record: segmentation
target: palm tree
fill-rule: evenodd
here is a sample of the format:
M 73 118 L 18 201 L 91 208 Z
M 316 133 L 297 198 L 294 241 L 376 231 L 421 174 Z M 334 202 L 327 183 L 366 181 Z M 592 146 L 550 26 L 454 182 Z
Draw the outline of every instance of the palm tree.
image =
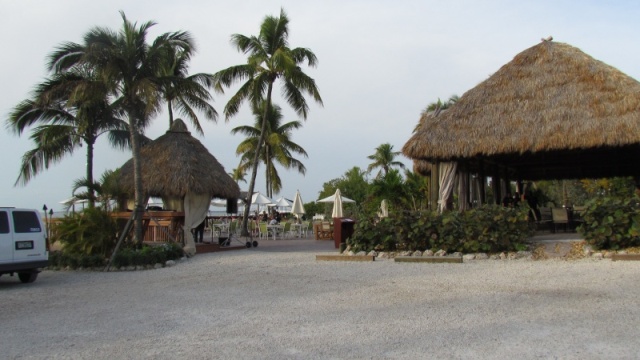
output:
M 441 110 L 445 110 L 456 103 L 459 99 L 459 95 L 452 95 L 447 101 L 443 102 L 442 102 L 440 98 L 435 102 L 430 103 L 423 111 L 423 113 L 431 112 L 435 112 Z
M 142 241 L 142 219 L 140 215 L 144 209 L 144 194 L 142 186 L 140 156 L 140 144 L 138 136 L 149 123 L 150 119 L 159 111 L 162 99 L 162 90 L 169 83 L 177 81 L 174 76 L 162 76 L 162 70 L 167 68 L 166 64 L 172 51 L 189 53 L 193 51 L 193 41 L 188 32 L 179 32 L 165 33 L 157 37 L 151 44 L 147 44 L 147 33 L 155 23 L 151 21 L 138 25 L 129 21 L 121 11 L 123 26 L 119 32 L 114 32 L 109 29 L 97 27 L 92 29 L 85 35 L 83 44 L 64 43 L 50 57 L 50 68 L 58 72 L 63 72 L 71 68 L 87 66 L 96 70 L 99 77 L 109 85 L 116 104 L 120 106 L 127 118 L 133 159 L 135 199 L 135 236 L 137 241 Z
M 388 173 L 392 167 L 398 167 L 403 168 L 406 166 L 401 162 L 395 161 L 395 157 L 402 153 L 398 151 L 394 152 L 392 145 L 388 143 L 384 143 L 376 148 L 376 152 L 372 155 L 367 158 L 374 161 L 368 166 L 367 171 L 370 172 L 374 169 L 378 167 L 382 169 L 378 172 L 377 177 L 381 177 L 383 170 L 385 177 Z
M 239 34 L 232 35 L 231 42 L 240 51 L 248 55 L 247 63 L 230 67 L 214 74 L 215 85 L 217 90 L 222 91 L 224 87 L 230 87 L 233 83 L 247 80 L 231 98 L 226 105 L 224 111 L 227 120 L 238 112 L 242 103 L 247 99 L 253 107 L 265 101 L 261 134 L 256 145 L 256 149 L 252 163 L 252 172 L 246 200 L 248 204 L 255 186 L 260 150 L 264 141 L 265 130 L 268 122 L 267 115 L 272 103 L 272 94 L 274 82 L 278 79 L 283 82 L 282 92 L 285 99 L 302 118 L 306 120 L 309 109 L 303 93 L 310 94 L 317 103 L 322 104 L 322 100 L 314 80 L 302 71 L 300 64 L 306 62 L 308 66 L 315 67 L 317 63 L 317 59 L 314 53 L 305 48 L 288 48 L 288 18 L 282 8 L 279 17 L 267 16 L 263 21 L 258 36 L 246 36 Z M 248 235 L 247 227 L 248 211 L 244 212 L 242 226 L 242 233 L 244 237 Z
M 93 174 L 94 145 L 100 135 L 108 132 L 111 145 L 124 147 L 128 144 L 127 137 L 127 123 L 118 118 L 113 104 L 109 103 L 107 87 L 88 69 L 77 68 L 65 73 L 55 74 L 49 79 L 35 87 L 30 98 L 19 103 L 10 114 L 7 125 L 11 130 L 20 135 L 29 127 L 39 125 L 32 129 L 30 138 L 36 146 L 23 155 L 20 174 L 15 184 L 26 184 L 36 175 L 54 163 L 61 161 L 65 156 L 70 155 L 84 144 L 86 148 L 86 170 L 85 183 L 87 187 L 86 197 L 90 208 L 95 204 L 95 186 Z
M 298 121 L 292 121 L 281 125 L 283 116 L 279 105 L 272 105 L 267 116 L 267 124 L 263 138 L 265 139 L 259 157 L 259 161 L 265 164 L 266 192 L 268 197 L 273 197 L 273 193 L 279 193 L 282 183 L 274 163 L 277 163 L 287 169 L 294 168 L 304 175 L 306 173 L 306 169 L 302 162 L 292 156 L 296 153 L 308 157 L 306 151 L 299 145 L 290 140 L 292 131 L 301 127 L 302 123 Z M 255 151 L 262 132 L 262 119 L 263 109 L 266 104 L 262 102 L 261 107 L 253 109 L 255 120 L 254 126 L 240 126 L 232 129 L 231 134 L 240 133 L 248 137 L 239 144 L 236 151 L 241 157 L 239 168 L 246 169 L 250 167 L 255 156 Z
M 246 172 L 241 166 L 237 166 L 239 167 L 233 169 L 228 175 L 238 184 L 242 181 L 242 182 L 246 183 L 246 178 L 245 180 Z
M 211 74 L 200 73 L 189 76 L 188 71 L 189 62 L 191 58 L 192 52 L 195 52 L 195 48 L 191 47 L 191 51 L 187 51 L 175 46 L 169 46 L 165 49 L 167 60 L 160 69 L 160 76 L 173 81 L 166 81 L 161 83 L 161 92 L 167 105 L 169 120 L 169 128 L 171 128 L 174 118 L 174 109 L 176 109 L 182 116 L 190 121 L 197 132 L 202 135 L 203 133 L 199 120 L 196 114 L 196 109 L 205 114 L 205 119 L 216 121 L 218 115 L 214 107 L 208 103 L 213 100 L 208 89 L 212 86 L 213 82 Z

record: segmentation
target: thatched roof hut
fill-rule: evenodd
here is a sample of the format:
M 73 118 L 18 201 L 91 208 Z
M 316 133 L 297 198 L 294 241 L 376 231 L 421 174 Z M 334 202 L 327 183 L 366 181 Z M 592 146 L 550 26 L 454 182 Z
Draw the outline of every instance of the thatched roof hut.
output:
M 634 175 L 640 175 L 640 168 L 637 164 L 640 154 L 640 83 L 616 69 L 567 44 L 550 41 L 544 41 L 518 54 L 490 77 L 466 93 L 449 109 L 435 117 L 426 118 L 403 148 L 403 153 L 411 159 L 433 163 L 443 161 L 465 162 L 470 172 L 478 171 L 483 164 L 490 164 L 504 168 L 512 179 L 538 180 L 542 179 L 587 178 Z
M 225 198 L 238 198 L 240 194 L 239 187 L 225 171 L 223 167 L 199 140 L 191 136 L 186 126 L 182 120 L 176 119 L 168 132 L 141 148 L 141 167 L 143 188 L 147 196 L 153 196 L 165 198 L 183 198 L 188 192 L 198 194 L 206 194 L 210 198 L 214 197 Z M 131 159 L 122 166 L 119 183 L 128 194 L 134 195 L 133 159 Z

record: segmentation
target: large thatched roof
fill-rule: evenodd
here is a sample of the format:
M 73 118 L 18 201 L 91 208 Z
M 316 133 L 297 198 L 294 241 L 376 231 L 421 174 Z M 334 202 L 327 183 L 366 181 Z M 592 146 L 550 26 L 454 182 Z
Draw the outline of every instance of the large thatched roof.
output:
M 460 97 L 456 104 L 435 117 L 425 114 L 414 134 L 403 148 L 403 153 L 412 159 L 431 162 L 455 159 L 482 160 L 509 168 L 513 175 L 525 179 L 598 177 L 640 174 L 636 161 L 640 153 L 640 83 L 616 69 L 567 44 L 549 41 L 544 41 L 519 54 L 490 77 Z
M 239 198 L 239 187 L 225 171 L 223 167 L 196 138 L 191 136 L 182 120 L 176 119 L 168 132 L 141 148 L 141 167 L 143 187 L 147 195 L 165 197 L 183 197 L 188 191 L 198 194 L 208 194 L 212 197 L 227 198 Z M 134 194 L 133 158 L 122 165 L 119 183 L 128 193 Z

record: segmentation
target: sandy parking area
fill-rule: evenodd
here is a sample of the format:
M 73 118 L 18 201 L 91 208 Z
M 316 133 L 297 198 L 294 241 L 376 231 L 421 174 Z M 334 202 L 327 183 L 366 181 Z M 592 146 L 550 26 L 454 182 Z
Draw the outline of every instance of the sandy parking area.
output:
M 39 359 L 218 358 L 222 359 L 401 358 L 561 358 L 565 359 L 640 358 L 640 262 L 613 262 L 609 260 L 547 261 L 513 260 L 481 260 L 458 264 L 395 263 L 391 261 L 361 262 L 317 262 L 314 255 L 335 253 L 331 241 L 288 240 L 273 242 L 262 241 L 259 248 L 199 255 L 173 267 L 156 270 L 115 273 L 44 271 L 34 284 L 22 285 L 17 278 L 0 277 L 0 341 L 1 357 L 8 359 Z

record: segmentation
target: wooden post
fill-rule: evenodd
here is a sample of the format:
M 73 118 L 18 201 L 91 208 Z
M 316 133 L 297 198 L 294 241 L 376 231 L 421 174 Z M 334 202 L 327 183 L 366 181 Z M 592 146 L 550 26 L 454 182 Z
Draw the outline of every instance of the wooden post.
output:
M 486 180 L 487 182 L 485 167 L 485 163 L 481 158 L 479 161 L 479 175 L 478 173 L 480 187 L 479 191 L 480 191 L 479 197 L 480 203 L 479 205 L 486 204 Z
M 439 162 L 434 162 L 432 165 L 430 182 L 429 207 L 430 210 L 437 210 L 438 208 L 439 190 L 440 192 L 439 185 Z
M 496 204 L 501 204 L 502 197 L 501 190 L 500 182 L 501 180 L 499 172 L 499 168 L 498 165 L 493 165 L 492 170 L 492 182 L 493 198 L 494 196 L 493 203 Z

